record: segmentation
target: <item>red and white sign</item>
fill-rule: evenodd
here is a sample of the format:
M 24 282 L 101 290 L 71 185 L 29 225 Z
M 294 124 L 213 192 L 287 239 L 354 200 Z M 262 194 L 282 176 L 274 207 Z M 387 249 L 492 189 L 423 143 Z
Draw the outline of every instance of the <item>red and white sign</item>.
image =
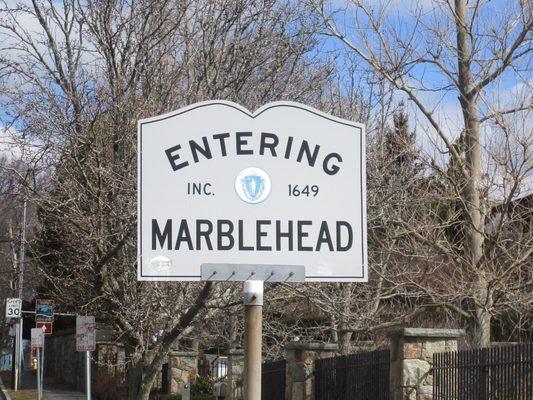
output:
M 47 335 L 51 335 L 53 331 L 53 326 L 52 322 L 36 322 L 36 328 L 42 329 L 41 330 L 42 332 Z
M 95 351 L 96 345 L 96 340 L 95 317 L 93 316 L 76 316 L 76 350 L 80 352 Z
M 40 348 L 44 347 L 44 333 L 43 329 L 39 328 L 32 328 L 31 331 L 31 348 Z

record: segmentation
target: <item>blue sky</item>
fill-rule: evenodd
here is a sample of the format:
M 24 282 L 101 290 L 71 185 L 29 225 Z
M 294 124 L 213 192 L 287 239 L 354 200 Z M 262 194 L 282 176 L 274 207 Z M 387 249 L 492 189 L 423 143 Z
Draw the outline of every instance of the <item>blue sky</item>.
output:
M 444 30 L 449 29 L 444 39 L 453 46 L 455 42 L 455 33 L 453 25 L 446 26 L 450 14 L 442 0 L 377 0 L 364 2 L 373 10 L 378 10 L 387 4 L 384 20 L 391 38 L 394 34 L 406 39 L 415 30 L 414 42 L 416 50 L 421 54 L 432 46 L 430 30 L 437 28 Z M 462 118 L 456 90 L 435 90 L 448 81 L 447 77 L 430 64 L 415 64 L 411 70 L 410 83 L 415 86 L 414 77 L 431 91 L 418 90 L 417 93 L 426 105 L 435 112 L 435 117 L 451 137 L 457 137 L 462 127 Z M 531 56 L 523 59 L 518 65 L 521 71 L 509 70 L 483 93 L 483 100 L 480 104 L 481 114 L 486 113 L 489 109 L 502 110 L 512 106 L 518 101 L 528 97 L 531 103 Z M 502 28 L 501 21 L 508 19 L 503 15 L 514 15 L 518 1 L 492 0 L 483 7 L 478 18 L 482 21 L 476 28 L 479 34 L 490 33 L 490 26 L 497 30 Z M 360 13 L 354 12 L 355 8 L 346 1 L 337 0 L 331 3 L 331 9 L 346 9 L 347 12 L 338 14 L 336 21 L 348 38 L 357 43 L 358 35 L 371 32 L 365 26 L 369 20 Z M 411 102 L 407 102 L 412 120 L 412 125 L 416 125 L 422 146 L 434 151 L 433 141 L 442 149 L 442 144 L 428 126 L 427 121 Z M 321 57 L 325 58 L 338 57 L 340 69 L 345 58 L 354 53 L 335 38 L 322 36 Z M 479 57 L 487 57 L 491 55 L 491 50 L 483 40 L 484 36 L 480 35 Z M 26 18 L 20 23 L 31 31 L 38 29 L 36 21 Z M 413 12 L 420 15 L 420 24 L 415 27 Z M 452 70 L 456 68 L 453 53 L 449 58 Z M 397 101 L 405 99 L 405 95 L 399 92 L 395 96 Z M 533 124 L 529 116 L 524 126 L 531 128 Z M 374 43 L 373 51 L 379 51 L 378 41 Z M 4 134 L 0 132 L 0 142 L 7 140 Z M 6 115 L 4 110 L 0 107 L 0 118 Z M 364 75 L 364 67 L 358 72 Z M 488 135 L 494 133 L 488 128 Z M 371 39 L 377 39 L 374 34 Z

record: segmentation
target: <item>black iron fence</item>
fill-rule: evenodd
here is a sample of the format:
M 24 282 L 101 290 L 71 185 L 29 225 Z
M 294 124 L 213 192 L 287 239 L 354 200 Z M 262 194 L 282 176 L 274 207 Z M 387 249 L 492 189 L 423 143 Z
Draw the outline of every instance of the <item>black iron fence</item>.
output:
M 262 400 L 279 400 L 285 398 L 285 384 L 286 364 L 286 360 L 273 361 L 275 362 L 264 363 L 262 366 L 262 381 L 261 394 Z
M 389 384 L 390 350 L 379 350 L 370 352 L 316 360 L 315 366 L 315 400 L 389 400 Z
M 515 346 L 486 348 L 455 352 L 439 353 L 434 355 L 434 400 L 533 400 L 533 343 Z

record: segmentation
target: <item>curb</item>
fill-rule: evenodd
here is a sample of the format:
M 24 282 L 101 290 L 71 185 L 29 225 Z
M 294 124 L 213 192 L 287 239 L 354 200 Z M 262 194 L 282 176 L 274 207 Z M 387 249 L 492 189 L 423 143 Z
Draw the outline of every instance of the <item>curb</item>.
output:
M 0 396 L 2 399 L 3 400 L 11 400 L 11 398 L 9 394 L 8 394 L 1 378 L 0 376 Z

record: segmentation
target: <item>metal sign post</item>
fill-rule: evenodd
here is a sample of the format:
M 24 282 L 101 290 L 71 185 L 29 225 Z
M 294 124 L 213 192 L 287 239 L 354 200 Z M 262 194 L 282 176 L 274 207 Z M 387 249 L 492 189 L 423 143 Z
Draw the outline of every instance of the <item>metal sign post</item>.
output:
M 22 299 L 18 298 L 7 298 L 6 301 L 6 311 L 5 315 L 6 319 L 11 318 L 15 319 L 17 321 L 14 326 L 14 341 L 13 345 L 14 351 L 14 357 L 12 363 L 12 368 L 13 388 L 16 392 L 18 390 L 19 382 L 18 376 L 19 366 L 20 365 L 19 360 L 21 356 L 21 351 L 22 335 L 21 337 L 22 329 L 19 328 L 22 326 Z
M 287 102 L 270 103 L 253 112 L 235 103 L 217 100 L 197 103 L 167 114 L 138 121 L 138 279 L 161 281 L 244 281 L 245 331 L 245 400 L 261 400 L 261 353 L 263 282 L 368 282 L 366 242 L 365 136 L 364 125 L 337 118 L 302 104 Z
M 86 357 L 86 396 L 87 400 L 91 400 L 91 355 L 90 351 L 85 351 Z
M 182 395 L 181 399 L 184 400 L 191 400 L 191 387 L 190 383 L 186 383 L 182 385 L 182 391 L 181 395 Z
M 21 341 L 19 337 L 21 331 L 20 326 L 23 319 L 21 318 L 15 325 L 14 348 L 14 360 L 12 365 L 13 369 L 13 390 L 17 392 L 19 385 L 19 373 L 20 361 L 19 363 L 20 357 L 20 347 L 19 345 Z
M 86 396 L 87 400 L 91 400 L 91 356 L 90 352 L 95 350 L 96 346 L 96 341 L 95 316 L 78 316 L 76 318 L 76 350 L 79 352 L 85 352 L 86 360 Z
M 261 400 L 262 340 L 262 314 L 264 282 L 305 282 L 305 268 L 300 266 L 254 265 L 246 266 L 242 265 L 205 264 L 201 266 L 201 280 L 222 281 L 244 281 L 243 296 L 245 317 L 244 336 L 244 400 Z
M 31 328 L 31 349 L 37 348 L 37 386 L 38 400 L 41 400 L 42 396 L 43 378 L 42 372 L 43 370 L 43 352 L 40 350 L 44 348 L 44 341 L 45 336 L 43 330 L 40 328 Z
M 41 368 L 41 360 L 40 362 L 41 357 L 41 353 L 40 348 L 37 348 L 37 372 L 36 370 L 37 376 L 37 390 L 38 400 L 41 400 L 42 396 L 41 389 L 41 372 L 40 374 Z
M 244 288 L 243 292 L 244 296 L 245 320 L 244 331 L 244 346 L 245 350 L 244 359 L 244 398 L 248 400 L 261 400 L 261 390 L 262 348 L 262 317 L 263 295 L 263 281 L 252 280 L 244 282 Z
M 41 381 L 40 379 L 41 385 L 41 397 L 42 395 L 44 384 L 44 364 L 45 346 L 45 341 L 46 333 L 45 336 L 43 338 L 43 344 L 41 352 L 41 363 L 40 361 L 41 369 L 40 373 L 41 377 Z

